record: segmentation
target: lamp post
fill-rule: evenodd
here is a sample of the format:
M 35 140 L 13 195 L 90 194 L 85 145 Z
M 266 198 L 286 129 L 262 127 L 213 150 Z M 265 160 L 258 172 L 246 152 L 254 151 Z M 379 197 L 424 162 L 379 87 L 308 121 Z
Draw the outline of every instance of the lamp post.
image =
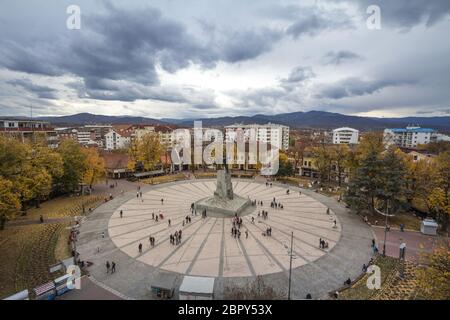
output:
M 289 257 L 290 255 L 290 259 L 289 276 L 288 293 L 288 300 L 290 300 L 291 294 L 291 282 L 292 268 L 293 250 L 293 230 L 291 233 L 291 243 Z
M 386 256 L 386 246 L 387 230 L 388 224 L 389 206 L 389 200 L 386 201 L 386 206 L 385 223 L 384 237 L 383 248 L 383 256 Z

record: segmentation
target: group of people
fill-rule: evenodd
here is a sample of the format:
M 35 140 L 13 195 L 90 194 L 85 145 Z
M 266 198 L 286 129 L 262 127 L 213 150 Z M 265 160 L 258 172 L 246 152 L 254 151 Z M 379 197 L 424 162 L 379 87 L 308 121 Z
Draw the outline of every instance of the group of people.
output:
M 156 216 L 155 213 L 152 213 L 152 220 L 155 220 L 155 222 L 158 222 L 160 218 L 161 220 L 164 219 L 164 216 L 162 212 L 160 210 L 159 212 Z M 170 220 L 169 222 L 169 227 L 170 225 Z
M 284 208 L 282 204 L 279 201 L 277 204 L 276 199 L 274 196 L 272 203 L 271 201 L 271 208 L 277 209 L 278 208 L 282 209 Z
M 182 235 L 182 230 L 178 230 L 180 231 L 176 231 L 174 234 L 170 234 L 169 239 L 170 239 L 170 243 L 174 245 L 179 245 L 181 243 Z
M 183 226 L 188 223 L 191 223 L 191 218 L 188 214 L 188 216 L 186 216 L 182 223 Z M 169 225 L 170 227 L 170 223 L 169 221 Z
M 267 180 L 266 185 L 268 187 L 272 187 L 272 182 L 268 182 Z
M 323 239 L 321 237 L 319 241 L 319 246 L 321 249 L 325 249 L 329 248 L 329 243 Z
M 106 261 L 106 265 L 107 273 L 108 275 L 111 271 L 111 274 L 115 273 L 116 269 L 116 264 L 113 260 L 110 265 L 109 261 Z
M 236 238 L 240 239 L 241 233 L 240 229 L 243 223 L 243 222 L 242 218 L 235 215 L 232 220 L 232 222 L 231 235 L 235 238 Z M 246 230 L 246 237 L 248 237 L 248 233 Z
M 263 210 L 260 212 L 258 212 L 258 217 L 262 217 L 264 220 L 268 219 L 268 211 Z
M 273 228 L 270 227 L 266 228 L 266 230 L 264 234 L 263 232 L 263 236 L 271 236 L 272 234 L 272 229 Z

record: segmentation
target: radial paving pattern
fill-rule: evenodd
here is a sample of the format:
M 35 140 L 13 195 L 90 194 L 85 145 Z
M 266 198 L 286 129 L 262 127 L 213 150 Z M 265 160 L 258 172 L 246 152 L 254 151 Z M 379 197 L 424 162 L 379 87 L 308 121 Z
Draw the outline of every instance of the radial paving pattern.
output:
M 316 260 L 334 247 L 341 237 L 341 225 L 332 211 L 327 215 L 325 205 L 305 195 L 293 191 L 288 195 L 285 188 L 275 186 L 269 187 L 264 184 L 251 181 L 234 181 L 233 186 L 236 194 L 263 202 L 263 206 L 257 205 L 251 214 L 244 216 L 240 240 L 231 236 L 232 222 L 230 218 L 209 218 L 203 219 L 198 215 L 191 215 L 190 204 L 199 199 L 212 195 L 215 189 L 215 182 L 211 180 L 197 180 L 183 183 L 163 186 L 144 193 L 142 199 L 136 197 L 124 203 L 115 210 L 108 223 L 108 232 L 111 239 L 118 248 L 129 256 L 148 265 L 161 269 L 191 275 L 230 277 L 243 277 L 274 273 L 287 270 L 289 266 L 288 250 L 290 245 L 290 234 L 294 231 L 294 268 L 304 265 Z M 170 243 L 168 236 L 181 228 L 183 236 L 181 244 L 176 246 Z M 272 209 L 269 204 L 274 198 L 283 204 L 284 209 Z M 319 249 L 319 237 L 329 243 L 329 249 Z M 269 212 L 267 221 L 257 215 L 262 209 Z M 163 219 L 157 222 L 152 219 L 152 213 L 165 215 Z M 272 227 L 272 237 L 267 237 L 262 234 L 268 227 Z M 150 247 L 149 236 L 156 238 L 156 246 Z M 189 214 L 193 222 L 183 225 L 183 221 Z M 137 252 L 139 243 L 143 245 L 142 253 Z M 251 223 L 251 217 L 255 217 L 255 224 Z M 338 227 L 333 227 L 336 218 Z M 163 197 L 165 204 L 160 204 Z M 119 214 L 122 209 L 123 219 Z M 168 219 L 172 221 L 168 227 Z

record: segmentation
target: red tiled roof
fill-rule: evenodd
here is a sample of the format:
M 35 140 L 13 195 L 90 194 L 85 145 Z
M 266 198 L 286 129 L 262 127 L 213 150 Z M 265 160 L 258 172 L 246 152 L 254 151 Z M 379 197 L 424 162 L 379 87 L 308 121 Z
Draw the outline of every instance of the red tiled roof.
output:
M 123 169 L 128 167 L 128 163 L 130 159 L 129 155 L 127 154 L 112 153 L 106 152 L 104 152 L 100 155 L 104 158 L 105 162 L 105 167 L 108 169 Z

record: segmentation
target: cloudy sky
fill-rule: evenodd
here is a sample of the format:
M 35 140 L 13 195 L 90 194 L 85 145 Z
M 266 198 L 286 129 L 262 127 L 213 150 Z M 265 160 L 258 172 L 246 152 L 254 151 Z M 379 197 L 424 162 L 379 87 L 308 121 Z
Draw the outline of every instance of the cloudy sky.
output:
M 158 118 L 182 118 L 284 113 L 296 111 L 320 110 L 365 116 L 450 115 L 450 0 L 444 0 L 273 1 L 265 0 L 175 0 L 129 1 L 0 0 L 0 115 L 29 115 L 31 104 L 35 115 L 64 115 L 82 112 L 110 115 L 134 115 Z M 68 5 L 78 5 L 81 10 L 81 29 L 67 29 Z M 368 8 L 373 3 L 381 9 L 381 29 L 376 30 L 367 28 Z

